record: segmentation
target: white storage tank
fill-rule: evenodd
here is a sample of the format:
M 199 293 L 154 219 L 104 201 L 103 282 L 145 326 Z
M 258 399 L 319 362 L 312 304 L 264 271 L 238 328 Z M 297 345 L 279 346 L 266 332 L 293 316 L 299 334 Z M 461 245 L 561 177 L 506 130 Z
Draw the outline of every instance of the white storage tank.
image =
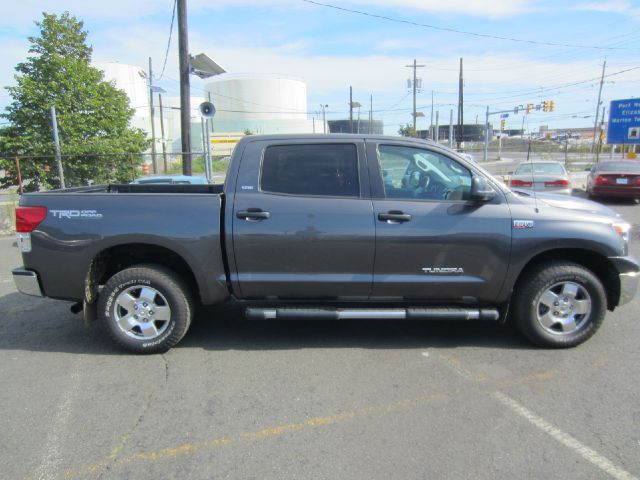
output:
M 113 81 L 116 87 L 125 91 L 129 99 L 131 108 L 135 109 L 135 117 L 144 117 L 148 122 L 149 112 L 149 95 L 147 75 L 146 71 L 139 66 L 123 64 L 114 62 L 96 62 L 92 65 L 98 69 L 103 71 L 105 81 Z
M 211 98 L 217 109 L 216 120 L 249 120 L 253 121 L 268 120 L 307 120 L 307 88 L 306 83 L 298 79 L 277 75 L 229 75 L 225 74 L 207 84 L 205 88 L 207 92 L 211 94 Z

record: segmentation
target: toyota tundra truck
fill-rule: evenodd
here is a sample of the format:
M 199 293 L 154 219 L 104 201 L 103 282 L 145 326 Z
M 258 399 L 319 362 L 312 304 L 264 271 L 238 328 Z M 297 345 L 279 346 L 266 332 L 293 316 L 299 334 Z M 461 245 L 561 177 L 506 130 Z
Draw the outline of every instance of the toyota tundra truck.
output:
M 23 293 L 74 302 L 71 311 L 84 313 L 85 321 L 98 320 L 118 345 L 131 352 L 163 352 L 176 345 L 187 334 L 196 305 L 238 304 L 250 319 L 363 319 L 513 322 L 528 339 L 543 347 L 573 347 L 593 336 L 607 313 L 632 300 L 638 286 L 640 266 L 628 253 L 630 225 L 608 207 L 580 198 L 511 190 L 476 164 L 435 143 L 410 138 L 358 135 L 259 135 L 242 138 L 233 153 L 224 185 L 106 185 L 22 194 L 16 214 L 17 235 L 24 266 L 12 271 L 17 288 Z

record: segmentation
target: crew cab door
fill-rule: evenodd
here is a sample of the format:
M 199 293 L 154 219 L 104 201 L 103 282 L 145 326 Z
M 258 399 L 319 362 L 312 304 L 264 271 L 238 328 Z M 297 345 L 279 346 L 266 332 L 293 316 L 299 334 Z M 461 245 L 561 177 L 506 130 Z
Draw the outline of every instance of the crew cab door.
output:
M 374 251 L 374 223 L 363 140 L 329 140 L 310 137 L 304 140 L 283 141 L 279 143 L 265 140 L 256 140 L 246 145 L 237 178 L 231 221 L 233 254 L 230 260 L 231 280 L 244 298 L 317 299 L 366 299 L 371 293 Z
M 367 142 L 367 149 L 369 161 L 376 229 L 376 252 L 372 298 L 405 299 L 417 299 L 431 301 L 491 302 L 497 297 L 507 270 L 511 247 L 511 219 L 509 207 L 502 193 L 497 190 L 493 200 L 486 202 L 471 201 L 470 196 L 472 175 L 483 175 L 472 167 L 438 149 L 414 144 Z

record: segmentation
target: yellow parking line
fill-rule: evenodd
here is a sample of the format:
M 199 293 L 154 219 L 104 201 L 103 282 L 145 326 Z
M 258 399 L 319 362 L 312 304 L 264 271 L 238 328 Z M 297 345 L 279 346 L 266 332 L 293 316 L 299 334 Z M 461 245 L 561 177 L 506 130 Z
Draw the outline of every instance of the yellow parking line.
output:
M 466 387 L 436 394 L 427 395 L 410 399 L 404 399 L 382 405 L 370 406 L 336 414 L 311 418 L 300 422 L 284 424 L 254 431 L 243 432 L 233 436 L 224 436 L 199 442 L 185 443 L 174 447 L 170 447 L 148 452 L 138 452 L 117 460 L 116 459 L 122 448 L 117 446 L 111 453 L 110 457 L 102 461 L 73 470 L 68 470 L 55 475 L 52 479 L 71 479 L 84 478 L 109 468 L 115 468 L 136 463 L 153 462 L 164 459 L 180 457 L 196 454 L 197 452 L 216 449 L 231 445 L 264 440 L 291 433 L 303 431 L 309 431 L 326 426 L 343 423 L 359 418 L 382 416 L 392 412 L 404 410 L 411 407 L 426 405 L 440 399 L 444 400 L 453 396 L 466 395 L 470 387 Z M 558 372 L 551 370 L 501 382 L 486 382 L 486 377 L 475 374 L 469 369 L 462 367 L 460 363 L 453 360 L 452 364 L 459 368 L 464 368 L 466 374 L 477 380 L 482 379 L 482 385 L 481 392 L 491 394 L 496 389 L 511 385 L 544 382 L 554 378 Z M 32 480 L 31 476 L 22 480 Z

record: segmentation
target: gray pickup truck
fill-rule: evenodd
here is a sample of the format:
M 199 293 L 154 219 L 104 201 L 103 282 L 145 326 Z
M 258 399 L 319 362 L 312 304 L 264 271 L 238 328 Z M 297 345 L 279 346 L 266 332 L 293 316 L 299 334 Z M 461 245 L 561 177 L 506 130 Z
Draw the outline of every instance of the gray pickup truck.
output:
M 252 319 L 383 319 L 513 321 L 532 342 L 545 347 L 571 347 L 585 341 L 600 327 L 606 312 L 632 300 L 638 286 L 640 266 L 627 252 L 631 226 L 608 208 L 585 199 L 512 191 L 477 165 L 436 144 L 407 138 L 357 135 L 249 136 L 239 142 L 231 159 L 225 185 L 117 185 L 88 187 L 22 195 L 17 212 L 17 230 L 24 266 L 12 272 L 20 292 L 75 302 L 71 311 L 84 311 L 85 320 L 98 319 L 119 345 L 132 352 L 163 352 L 177 344 L 188 330 L 196 304 L 211 305 L 231 301 L 241 304 Z

